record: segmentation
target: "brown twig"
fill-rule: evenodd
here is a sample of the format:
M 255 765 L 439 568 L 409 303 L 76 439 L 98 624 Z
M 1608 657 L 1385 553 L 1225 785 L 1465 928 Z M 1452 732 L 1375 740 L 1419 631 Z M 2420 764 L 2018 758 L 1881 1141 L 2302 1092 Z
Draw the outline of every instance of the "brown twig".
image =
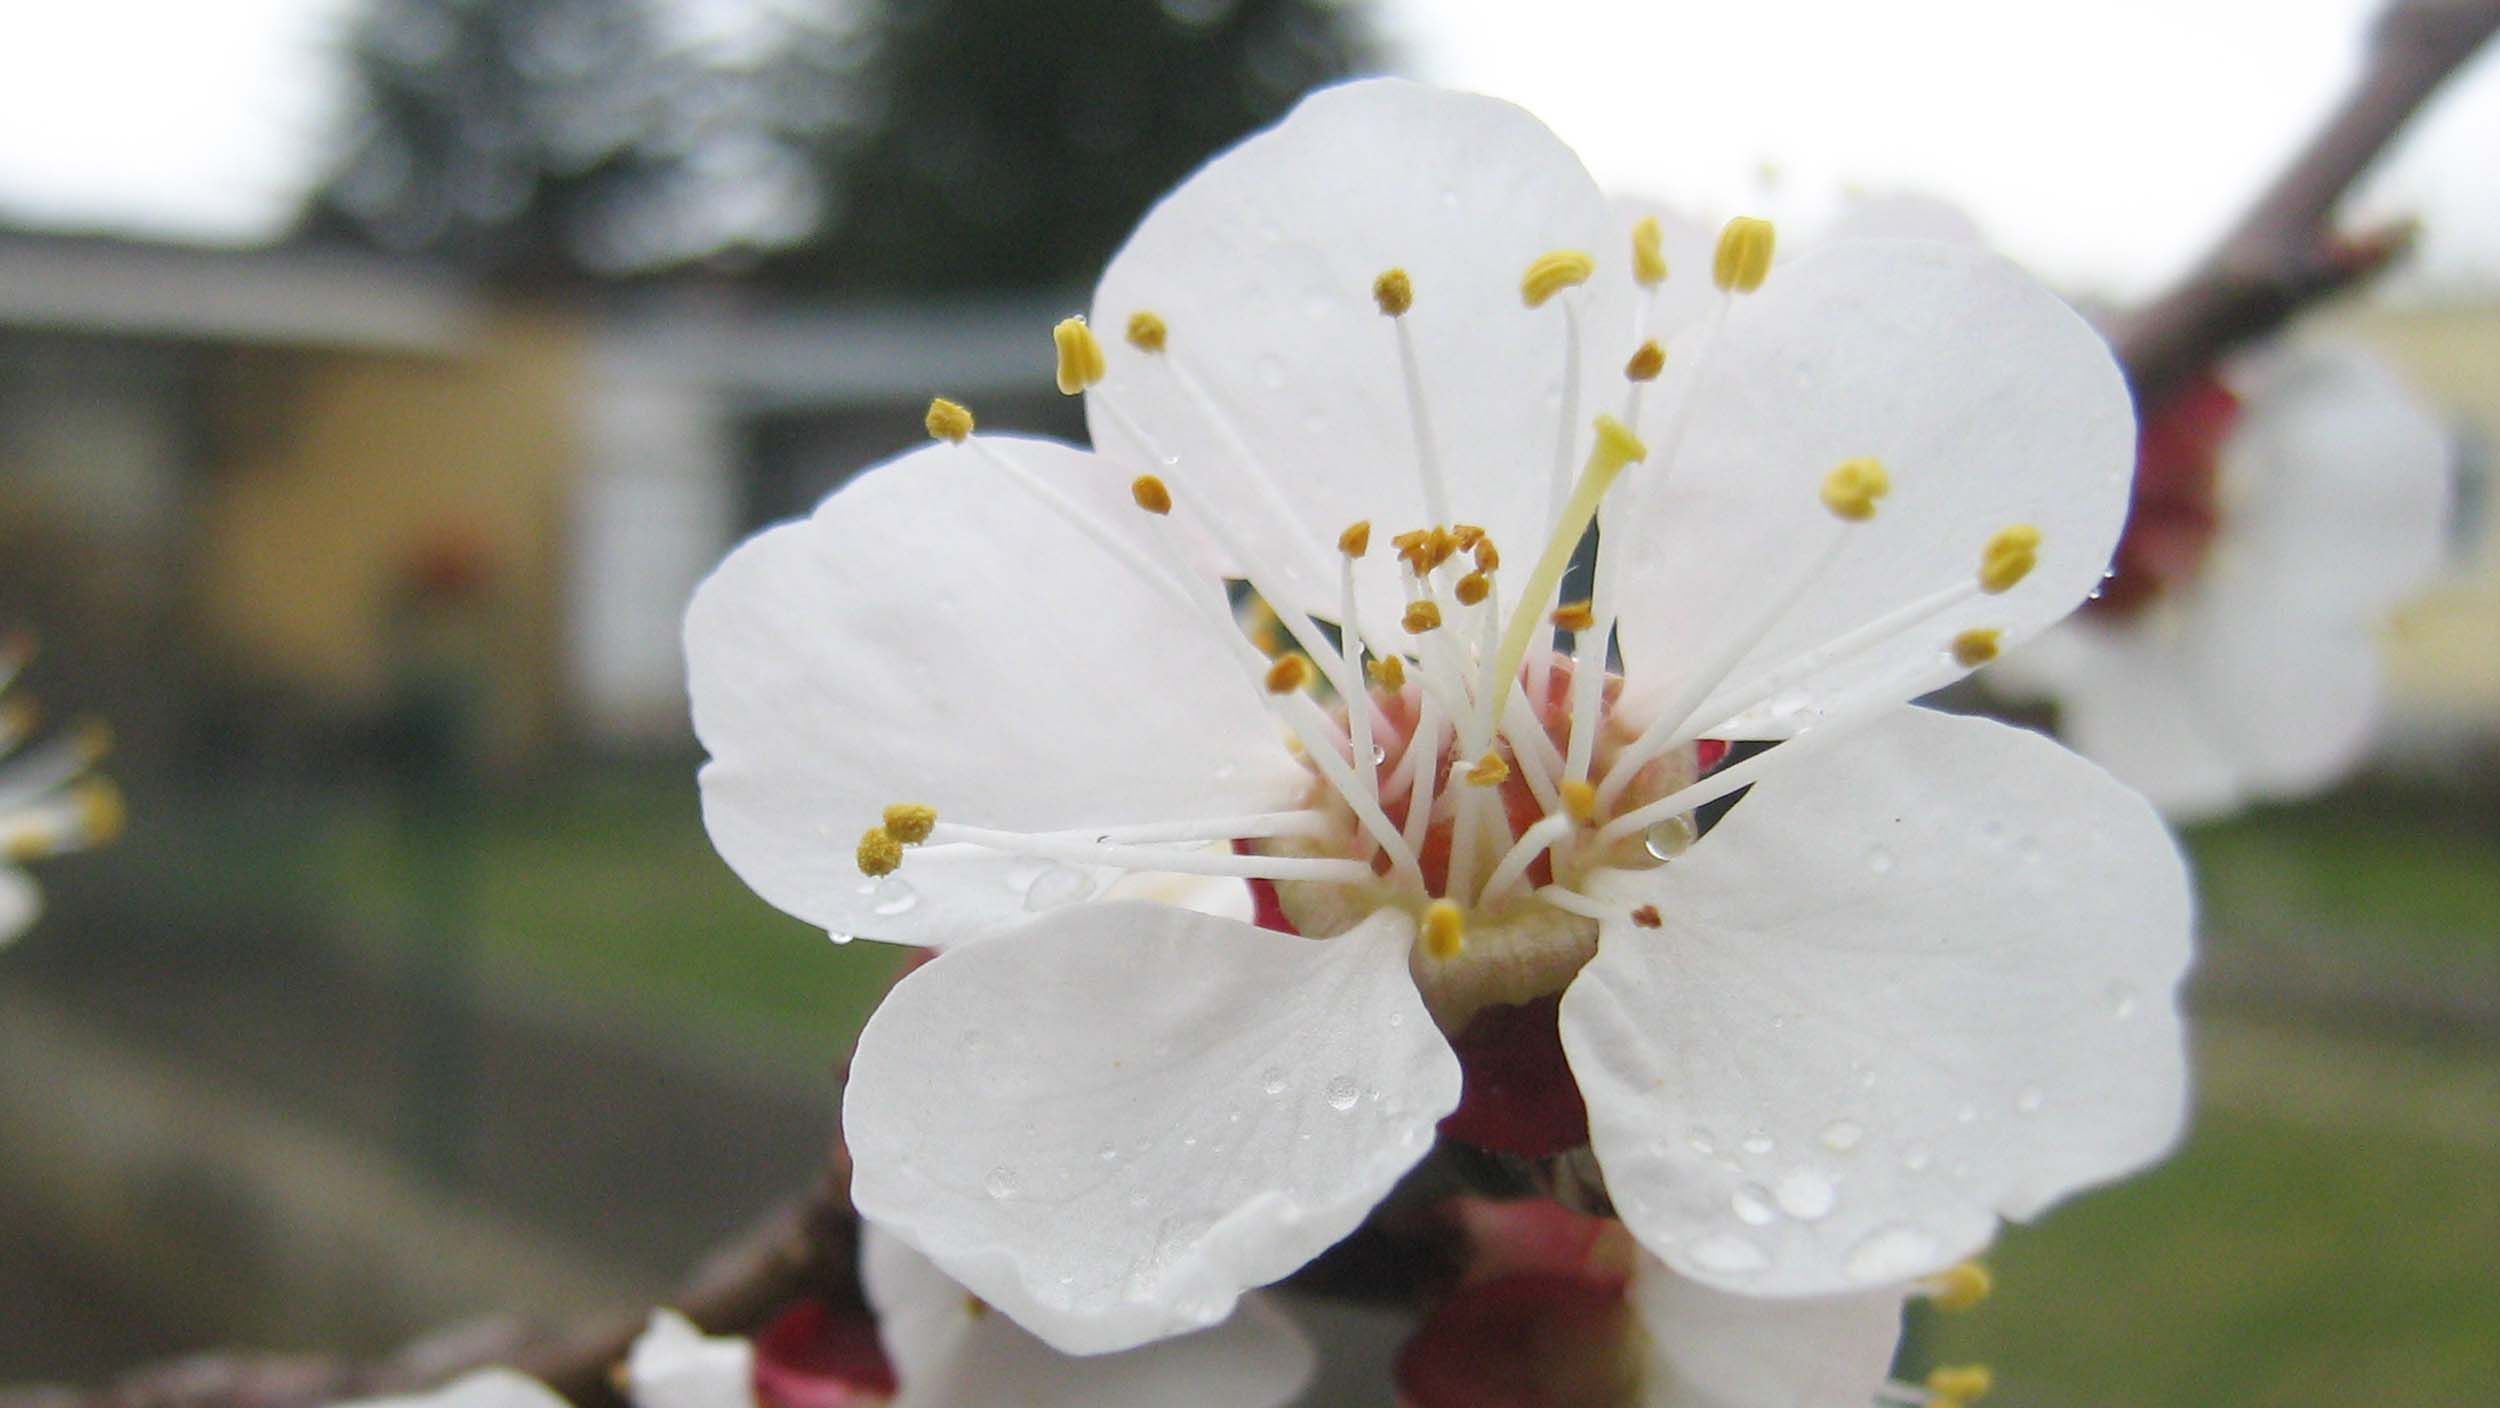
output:
M 2336 232 L 2332 217 L 2351 187 L 2438 87 L 2500 29 L 2500 0 L 2393 0 L 2374 26 L 2365 67 L 2342 103 L 2222 240 L 2177 286 L 2119 321 L 2112 340 L 2142 408 L 2151 409 L 2225 352 L 2273 332 L 2299 311 L 2382 271 L 2409 247 L 2414 227 L 2406 221 L 2347 235 Z

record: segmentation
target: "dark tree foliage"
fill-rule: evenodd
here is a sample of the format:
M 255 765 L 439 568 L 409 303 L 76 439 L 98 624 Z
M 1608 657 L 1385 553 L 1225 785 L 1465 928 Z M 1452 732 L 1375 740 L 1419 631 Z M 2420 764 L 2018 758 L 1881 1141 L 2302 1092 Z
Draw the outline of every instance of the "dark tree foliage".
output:
M 1323 0 L 890 0 L 868 5 L 822 0 L 833 81 L 854 85 L 858 97 L 808 154 L 817 186 L 817 228 L 765 266 L 778 281 L 810 290 L 922 291 L 1033 286 L 1088 279 L 1155 198 L 1223 146 L 1282 115 L 1307 89 L 1371 66 L 1374 52 L 1355 6 Z
M 308 239 L 348 238 L 394 250 L 423 252 L 480 273 L 517 280 L 604 273 L 653 261 L 685 163 L 669 132 L 669 98 L 685 78 L 660 40 L 654 11 L 647 0 L 368 0 L 348 34 L 349 108 L 332 165 L 308 201 L 301 232 Z

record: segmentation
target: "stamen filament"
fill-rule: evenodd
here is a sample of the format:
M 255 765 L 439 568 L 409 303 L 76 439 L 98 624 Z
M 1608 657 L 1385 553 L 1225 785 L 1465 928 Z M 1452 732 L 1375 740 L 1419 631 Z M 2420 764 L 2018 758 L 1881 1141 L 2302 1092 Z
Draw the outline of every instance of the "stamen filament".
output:
M 962 442 L 991 466 L 1002 471 L 1145 582 L 1193 612 L 1203 610 L 1203 605 L 1181 580 L 1144 554 L 1132 540 L 1117 533 L 1103 520 L 1052 483 L 999 452 L 977 435 Z
M 1511 620 L 1502 640 L 1495 679 L 1515 677 L 1537 626 L 1542 621 L 1570 558 L 1607 491 L 1626 466 L 1646 458 L 1646 448 L 1611 417 L 1600 417 L 1596 444 L 1518 601 L 1513 605 Z
M 1912 632 L 1932 619 L 1983 593 L 1975 580 L 1964 579 L 1897 608 L 1802 653 L 1782 665 L 1748 680 L 1743 688 L 1723 690 L 1711 696 L 1685 723 L 1698 728 L 1734 717 L 1792 687 L 1812 675 L 1875 644 Z
M 1438 462 L 1436 447 L 1425 401 L 1419 363 L 1411 335 L 1402 316 L 1392 320 L 1414 441 L 1418 472 L 1427 513 L 1433 523 L 1445 524 L 1453 521 L 1446 488 Z
M 931 840 L 977 846 L 1000 852 L 1070 863 L 1114 867 L 1134 871 L 1153 871 L 1280 880 L 1365 881 L 1377 879 L 1368 862 L 1351 859 L 1240 854 L 1229 850 L 1119 845 L 1055 834 L 1022 833 L 940 821 L 932 827 Z
M 1574 822 L 1566 813 L 1546 816 L 1526 829 L 1498 862 L 1482 891 L 1478 907 L 1489 908 L 1499 903 L 1523 878 L 1536 857 L 1573 829 Z
M 1848 709 L 1830 716 L 1769 749 L 1722 768 L 1659 799 L 1626 812 L 1601 825 L 1591 842 L 1601 848 L 1663 820 L 1697 809 L 1752 784 L 1762 773 L 1798 760 L 1840 738 L 1894 705 L 1880 692 Z
M 1532 891 L 1533 898 L 1563 911 L 1599 921 L 1620 920 L 1629 917 L 1625 907 L 1600 901 L 1560 884 L 1549 884 Z

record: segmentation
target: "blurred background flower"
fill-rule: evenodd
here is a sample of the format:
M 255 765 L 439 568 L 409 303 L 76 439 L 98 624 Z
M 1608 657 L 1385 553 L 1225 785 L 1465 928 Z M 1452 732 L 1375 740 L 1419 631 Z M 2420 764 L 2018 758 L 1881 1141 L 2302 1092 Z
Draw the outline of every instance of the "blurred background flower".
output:
M 233 0 L 102 0 L 16 9 L 0 62 L 0 618 L 43 635 L 42 690 L 56 717 L 110 716 L 136 823 L 115 849 L 45 862 L 46 913 L 0 960 L 0 1380 L 96 1379 L 141 1358 L 234 1342 L 371 1352 L 463 1315 L 650 1305 L 693 1256 L 811 1175 L 833 1126 L 833 1067 L 897 961 L 771 912 L 716 861 L 698 821 L 677 631 L 692 584 L 746 531 L 810 507 L 845 471 L 915 443 L 932 392 L 964 396 L 994 428 L 1080 433 L 1051 384 L 1047 336 L 1156 193 L 1319 81 L 1384 68 L 1494 92 L 1530 105 L 1617 187 L 1703 211 L 1761 210 L 1811 223 L 1856 184 L 1950 198 L 2004 251 L 2072 292 L 2130 306 L 2189 267 L 2354 76 L 2376 0 L 1746 6 L 1318 0 Z M 2486 53 L 2375 166 L 2353 210 L 2422 218 L 2412 258 L 2308 323 L 2384 359 L 2457 447 L 2445 566 L 2380 633 L 2384 725 L 2332 791 L 2192 830 L 2204 904 L 2197 1130 L 2165 1169 L 2007 1238 L 1991 1303 L 1930 1333 L 1935 1356 L 1993 1361 L 2005 1395 L 2034 1405 L 2476 1401 L 2500 1375 L 2485 1286 L 2500 1245 L 2500 944 L 2500 543 L 2485 504 L 2500 419 L 2500 188 L 2479 179 L 2500 125 L 2500 70 Z M 1330 1344 L 1312 1402 L 1379 1402 L 1388 1368 Z

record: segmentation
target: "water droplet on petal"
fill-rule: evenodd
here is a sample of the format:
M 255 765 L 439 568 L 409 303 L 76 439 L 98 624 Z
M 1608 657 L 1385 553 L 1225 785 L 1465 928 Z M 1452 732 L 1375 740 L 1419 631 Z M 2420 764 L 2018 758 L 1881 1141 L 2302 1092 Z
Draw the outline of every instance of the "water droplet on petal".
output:
M 1904 1149 L 1901 1158 L 1904 1169 L 1913 1173 L 1923 1172 L 1932 1165 L 1934 1155 L 1932 1150 L 1924 1143 L 1913 1143 Z
M 1831 1180 L 1810 1169 L 1799 1168 L 1790 1172 L 1777 1185 L 1775 1196 L 1780 1209 L 1791 1217 L 1803 1221 L 1818 1220 L 1832 1212 L 1837 1200 L 1837 1189 Z
M 1086 874 L 1069 866 L 1054 864 L 1044 869 L 1029 882 L 1025 890 L 1025 907 L 1030 911 L 1039 912 L 1060 907 L 1082 899 L 1092 890 L 1093 882 Z
M 1892 1224 L 1872 1232 L 1853 1246 L 1846 1256 L 1844 1271 L 1851 1279 L 1861 1282 L 1898 1281 L 1930 1269 L 1939 1249 L 1933 1236 L 1905 1224 Z
M 1344 1111 L 1352 1109 L 1359 1097 L 1359 1087 L 1351 1077 L 1339 1076 L 1329 1080 L 1324 1092 L 1328 1104 L 1335 1110 Z
M 2026 1086 L 2018 1093 L 2013 1106 L 2018 1113 L 2028 1115 L 2038 1113 L 2044 1102 L 2044 1094 L 2037 1086 Z
M 1644 847 L 1652 858 L 1664 861 L 1672 859 L 1684 852 L 1694 838 L 1694 828 L 1688 820 L 1678 815 L 1651 825 L 1643 834 Z
M 1883 875 L 1891 873 L 1896 867 L 1896 858 L 1893 852 L 1884 846 L 1879 845 L 1870 848 L 1866 853 L 1865 862 L 1870 874 Z
M 1012 1167 L 1001 1165 L 990 1170 L 984 1181 L 984 1187 L 992 1198 L 1002 1200 L 1014 1197 L 1020 1189 L 1019 1175 Z
M 1759 1156 L 1772 1153 L 1776 1146 L 1772 1138 L 1765 1133 L 1757 1131 L 1745 1137 L 1741 1142 L 1741 1148 L 1747 1153 Z
M 1403 1026 L 1405 1018 L 1403 1013 L 1393 1012 L 1386 1017 L 1387 1025 L 1394 1030 Z
M 1106 1164 L 1116 1162 L 1121 1156 L 1116 1146 L 1106 1143 L 1098 1149 L 1098 1158 Z
M 1776 1216 L 1770 1203 L 1770 1194 L 1757 1185 L 1747 1184 L 1739 1187 L 1730 1196 L 1730 1208 L 1739 1220 L 1755 1227 L 1770 1224 Z
M 833 944 L 840 945 L 846 945 L 854 941 L 855 936 L 849 933 L 838 931 L 828 931 L 828 937 Z
M 909 883 L 898 876 L 889 876 L 879 880 L 873 890 L 871 908 L 876 915 L 890 917 L 900 915 L 913 909 L 919 901 L 919 894 Z
M 1738 1273 L 1759 1270 L 1769 1263 L 1764 1251 L 1752 1242 L 1736 1234 L 1723 1232 L 1711 1235 L 1694 1244 L 1689 1253 L 1691 1260 L 1704 1270 L 1722 1273 Z
M 1716 1137 L 1707 1128 L 1695 1126 L 1688 1131 L 1687 1142 L 1696 1153 L 1706 1157 L 1716 1152 Z
M 2115 1020 L 2124 1021 L 2130 1020 L 2140 1008 L 2140 993 L 2133 984 L 2119 980 L 2110 984 L 2105 991 L 2105 996 L 2111 1015 Z
M 1286 1088 L 1287 1083 L 1285 1074 L 1281 1068 L 1271 1066 L 1262 1072 L 1260 1078 L 1261 1089 L 1268 1095 L 1273 1096 L 1281 1095 Z
M 1976 1122 L 1979 1117 L 1979 1112 L 1975 1105 L 1964 1104 L 1955 1111 L 1955 1119 L 1962 1124 L 1971 1124 Z
M 1846 1153 L 1854 1150 L 1860 1144 L 1865 1132 L 1863 1126 L 1853 1120 L 1841 1119 L 1829 1123 L 1820 1134 L 1820 1142 L 1826 1147 L 1836 1152 Z

